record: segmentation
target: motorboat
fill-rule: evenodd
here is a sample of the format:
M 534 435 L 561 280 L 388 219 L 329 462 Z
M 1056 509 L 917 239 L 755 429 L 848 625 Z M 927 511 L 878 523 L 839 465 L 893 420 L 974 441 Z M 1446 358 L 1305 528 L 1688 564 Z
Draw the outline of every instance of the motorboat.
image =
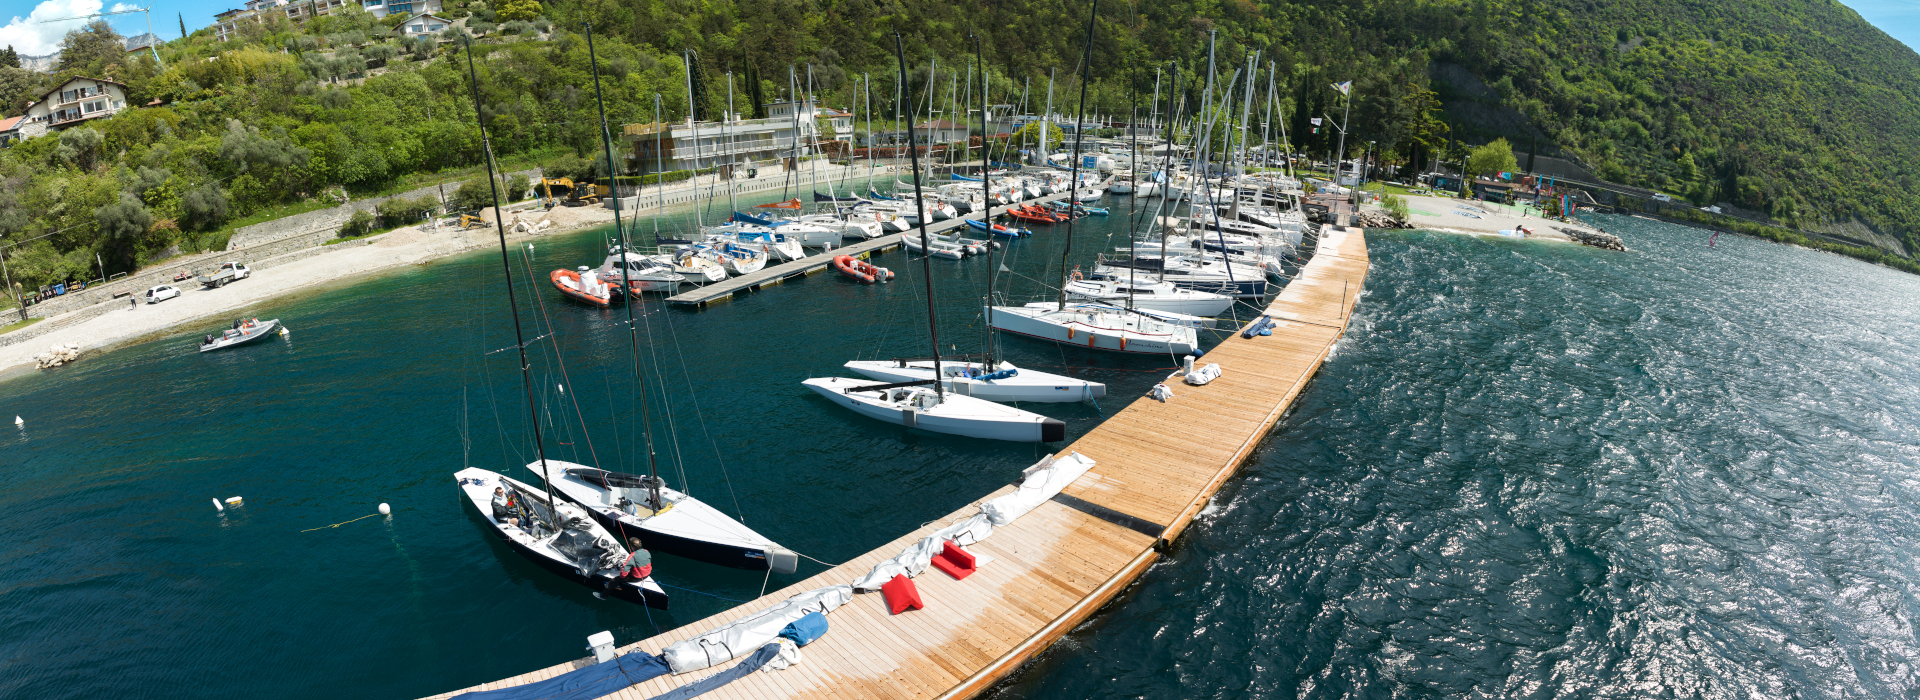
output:
M 1118 195 L 1128 195 L 1134 193 L 1134 178 L 1131 176 L 1120 176 L 1115 178 L 1108 184 L 1107 193 Z
M 1052 303 L 1018 307 L 992 306 L 992 325 L 996 330 L 1061 344 L 1092 349 L 1126 353 L 1179 356 L 1191 353 L 1199 349 L 1196 331 L 1191 327 L 1179 325 L 1122 309 L 1076 306 L 1057 308 Z
M 907 427 L 960 436 L 1021 442 L 1055 442 L 1065 439 L 1065 425 L 1062 421 L 956 392 L 941 392 L 927 386 L 893 386 L 889 384 L 874 384 L 871 380 L 829 377 L 804 379 L 803 385 L 830 400 L 871 418 Z
M 1088 187 L 1075 190 L 1073 199 L 1078 202 L 1089 202 L 1098 201 L 1105 193 L 1100 189 L 1096 187 Z
M 797 555 L 701 500 L 666 486 L 660 477 L 613 472 L 575 463 L 551 459 L 526 465 L 546 482 L 560 499 L 583 508 L 602 529 L 623 537 L 639 536 L 648 550 L 733 568 L 789 574 L 797 570 Z
M 832 266 L 844 276 L 859 282 L 868 283 L 891 281 L 895 274 L 886 268 L 879 267 L 869 262 L 847 255 L 837 255 L 831 261 Z
M 199 346 L 199 352 L 208 352 L 255 343 L 273 336 L 281 330 L 279 319 L 263 321 L 256 319 L 248 318 L 235 320 L 230 327 L 218 335 L 208 335 Z
M 1133 279 L 1081 280 L 1069 281 L 1065 288 L 1066 296 L 1072 300 L 1127 306 L 1138 309 L 1164 311 L 1203 317 L 1218 316 L 1227 312 L 1235 302 L 1234 297 L 1182 288 L 1169 282 L 1160 282 L 1143 274 Z
M 656 292 L 671 294 L 677 291 L 680 285 L 687 282 L 687 277 L 676 272 L 671 265 L 654 258 L 634 253 L 622 254 L 617 244 L 611 249 L 607 257 L 596 271 L 597 280 L 604 283 L 618 285 L 623 278 L 633 293 Z
M 669 265 L 674 273 L 681 275 L 689 281 L 700 283 L 709 283 L 723 281 L 727 276 L 726 268 L 721 264 L 700 254 L 701 252 L 689 246 L 684 246 L 675 251 L 655 256 L 655 260 Z
M 599 279 L 597 272 L 586 266 L 581 266 L 576 270 L 557 269 L 550 273 L 550 280 L 563 295 L 572 300 L 603 308 L 610 306 L 615 296 L 619 294 L 617 283 L 611 284 Z
M 983 233 L 1012 238 L 1028 237 L 1033 235 L 1029 229 L 1010 227 L 1000 224 L 989 224 L 985 222 L 973 219 L 966 219 L 966 225 L 973 230 Z
M 997 402 L 1075 402 L 1106 396 L 1106 386 L 1101 383 L 1016 367 L 1005 360 L 990 367 L 978 362 L 944 360 L 939 364 L 942 386 L 951 393 Z M 879 361 L 851 361 L 843 365 L 849 370 L 878 381 L 899 383 L 930 380 L 935 376 L 934 362 L 929 359 L 899 359 Z
M 931 257 L 953 260 L 960 260 L 968 255 L 968 250 L 963 246 L 943 240 L 935 236 L 929 235 L 928 245 L 932 248 Z M 927 254 L 927 248 L 922 246 L 919 235 L 908 234 L 901 237 L 904 247 L 912 253 Z
M 628 557 L 630 552 L 585 510 L 571 503 L 550 504 L 542 490 L 483 468 L 466 468 L 455 473 L 463 495 L 497 537 L 527 560 L 563 578 L 579 583 L 599 594 L 663 610 L 668 608 L 669 596 L 651 576 L 637 579 L 622 575 L 621 565 Z M 508 511 L 496 513 L 493 508 L 493 490 L 502 489 L 513 505 Z

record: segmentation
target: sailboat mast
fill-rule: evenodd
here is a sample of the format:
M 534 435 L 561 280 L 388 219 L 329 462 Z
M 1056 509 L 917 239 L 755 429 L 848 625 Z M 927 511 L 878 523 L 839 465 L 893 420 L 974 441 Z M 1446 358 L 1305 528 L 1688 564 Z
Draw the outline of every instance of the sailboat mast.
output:
M 1138 220 L 1135 203 L 1138 197 L 1138 182 L 1136 162 L 1138 155 L 1137 122 L 1138 118 L 1137 95 L 1135 80 L 1129 80 L 1130 105 L 1129 136 L 1129 169 L 1130 177 L 1128 197 L 1128 216 L 1135 224 L 1129 227 L 1129 257 L 1137 257 L 1137 242 L 1136 228 Z M 1129 265 L 1129 283 L 1127 308 L 1131 309 L 1135 306 L 1134 289 L 1137 284 L 1137 265 Z
M 1170 132 L 1164 142 L 1165 156 L 1161 172 L 1167 174 L 1167 182 L 1161 183 L 1161 200 L 1160 205 L 1164 205 L 1171 197 L 1169 187 L 1172 183 L 1172 158 L 1175 144 Z M 1178 124 L 1178 107 L 1184 104 L 1184 97 L 1175 98 L 1179 95 L 1179 78 L 1178 63 L 1173 63 L 1170 79 L 1172 90 L 1169 94 L 1169 124 Z M 1163 225 L 1160 231 L 1161 244 L 1160 249 L 1160 270 L 1159 281 L 1164 284 L 1166 275 L 1167 236 L 1169 232 Z M 1177 206 L 1177 201 L 1174 206 L 1167 208 L 1169 216 L 1173 215 Z
M 1068 210 L 1066 243 L 1062 255 L 1063 274 L 1073 246 L 1074 209 L 1077 205 L 1079 183 L 1078 176 L 1084 132 L 1085 102 L 1091 67 L 1091 51 L 1094 35 L 1094 21 L 1097 14 L 1098 0 L 1093 1 L 1089 13 L 1082 62 L 1082 71 L 1079 101 L 1076 111 L 1076 136 L 1071 157 L 1070 176 L 1068 186 Z M 1064 281 L 1059 289 L 1057 308 L 1063 311 L 1066 295 Z
M 482 140 L 484 162 L 486 166 L 507 291 L 523 379 L 523 388 L 532 428 L 537 457 L 543 474 L 547 474 L 548 464 L 545 456 L 543 434 L 532 386 L 532 375 L 525 350 L 526 342 L 518 314 L 517 301 L 500 204 L 499 188 L 486 123 L 486 118 L 481 106 L 470 40 L 463 37 L 468 61 L 470 86 Z M 551 478 L 543 479 L 546 484 L 548 526 L 557 531 L 559 526 L 553 512 L 556 502 L 552 493 Z
M 644 374 L 640 368 L 640 357 L 637 347 L 637 328 L 633 316 L 634 299 L 638 295 L 632 290 L 628 261 L 631 249 L 627 232 L 620 215 L 620 198 L 615 177 L 613 195 L 616 230 L 620 239 L 620 252 L 621 286 L 630 338 L 630 352 L 635 380 L 643 406 L 642 428 L 647 454 L 649 475 L 657 474 L 651 429 L 648 393 Z M 600 116 L 604 150 L 612 177 L 613 152 L 600 83 L 591 24 L 584 23 L 595 83 L 596 103 Z M 649 507 L 657 509 L 660 502 L 659 481 L 656 477 L 649 482 Z
M 700 179 L 699 168 L 701 147 L 697 124 L 697 109 L 692 84 L 693 65 L 690 50 L 684 50 L 683 55 L 683 64 L 685 68 L 685 82 L 688 100 L 688 116 L 689 134 L 694 144 L 693 175 L 691 181 L 696 200 L 694 209 L 696 220 L 696 232 L 704 229 L 702 208 L 699 204 Z M 687 240 L 698 240 L 691 237 Z
M 927 226 L 928 218 L 918 176 L 919 168 L 918 151 L 912 147 L 915 142 L 915 131 L 910 121 L 908 125 L 909 151 L 915 173 L 914 186 L 914 197 L 916 204 L 917 222 L 922 248 L 923 277 L 925 284 L 929 331 L 934 373 L 933 387 L 938 395 L 944 398 L 943 377 L 937 333 L 937 320 L 931 274 L 931 248 Z M 906 71 L 903 46 L 900 34 L 895 32 L 896 53 L 903 84 Z M 929 80 L 929 96 L 932 87 Z
M 1047 105 L 1042 117 L 1042 127 L 1040 135 L 1039 153 L 1041 157 L 1040 164 L 1044 166 L 1050 164 L 1048 148 L 1049 133 L 1052 128 L 1051 122 L 1053 105 L 1053 88 L 1055 68 L 1050 68 L 1048 90 Z
M 734 106 L 734 94 L 733 75 L 730 70 L 727 74 L 728 80 L 728 90 L 727 113 L 723 122 L 723 129 L 727 143 L 728 167 L 728 180 L 727 187 L 729 198 L 730 211 L 739 211 L 734 181 L 737 176 L 738 157 L 735 151 L 735 144 L 731 127 L 736 114 Z
M 664 196 L 665 179 L 664 174 L 664 146 L 670 143 L 671 131 L 662 120 L 661 111 L 662 99 L 660 93 L 655 93 L 654 122 L 660 129 L 655 138 L 656 168 L 656 189 L 658 206 L 654 220 L 656 253 L 658 252 L 659 240 L 659 219 L 664 216 L 665 201 Z
M 982 87 L 981 94 L 981 131 L 983 139 L 983 150 L 981 175 L 983 194 L 983 209 L 981 220 L 986 226 L 986 236 L 991 244 L 993 233 L 993 195 L 991 187 L 990 146 L 987 134 L 989 130 L 987 118 L 987 78 L 980 38 L 976 35 L 972 35 L 976 51 L 976 62 L 981 68 Z M 985 319 L 984 329 L 985 339 L 982 356 L 982 369 L 989 372 L 994 371 L 994 360 L 993 291 L 997 268 L 992 258 L 994 245 L 987 245 L 986 250 L 986 260 L 989 273 L 986 290 Z

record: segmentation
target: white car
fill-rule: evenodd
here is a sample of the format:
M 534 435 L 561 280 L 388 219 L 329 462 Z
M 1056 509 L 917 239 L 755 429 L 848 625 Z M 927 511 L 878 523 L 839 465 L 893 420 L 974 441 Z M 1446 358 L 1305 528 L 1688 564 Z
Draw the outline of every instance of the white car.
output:
M 151 304 L 177 297 L 181 294 L 179 289 L 170 285 L 160 285 L 149 289 L 146 293 L 146 303 Z

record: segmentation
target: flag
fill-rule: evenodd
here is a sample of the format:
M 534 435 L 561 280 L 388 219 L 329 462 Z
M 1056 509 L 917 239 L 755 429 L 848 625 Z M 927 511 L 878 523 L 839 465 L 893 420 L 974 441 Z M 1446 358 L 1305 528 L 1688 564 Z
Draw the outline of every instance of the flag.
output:
M 1315 127 L 1319 126 L 1322 122 L 1322 118 L 1311 118 L 1310 121 Z
M 1334 89 L 1341 92 L 1344 94 L 1350 94 L 1352 84 L 1351 80 L 1331 85 Z

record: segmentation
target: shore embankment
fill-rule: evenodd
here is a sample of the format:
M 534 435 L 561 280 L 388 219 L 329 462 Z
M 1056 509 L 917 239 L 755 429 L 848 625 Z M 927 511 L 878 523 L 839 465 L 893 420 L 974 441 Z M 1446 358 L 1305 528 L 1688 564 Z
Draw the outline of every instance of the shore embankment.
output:
M 125 342 L 151 338 L 298 291 L 308 291 L 322 285 L 344 283 L 472 250 L 478 247 L 497 244 L 497 232 L 491 227 L 461 230 L 454 224 L 458 218 L 442 218 L 423 226 L 410 226 L 362 239 L 338 242 L 335 230 L 307 231 L 244 249 L 208 253 L 168 263 L 135 276 L 88 290 L 103 301 L 65 311 L 0 337 L 0 379 L 37 366 L 36 357 L 56 346 L 78 345 L 81 356 Z M 607 206 L 541 208 L 528 202 L 505 207 L 510 241 L 560 234 L 613 223 L 613 211 Z M 623 199 L 622 216 L 644 217 L 674 213 L 709 200 L 727 198 L 724 184 L 710 176 Z M 203 289 L 192 279 L 172 283 L 170 275 L 177 268 L 204 268 L 226 260 L 242 260 L 254 270 L 252 277 L 217 289 Z M 810 176 L 803 168 L 797 187 L 790 178 L 769 177 L 735 185 L 761 199 L 770 191 L 804 192 Z M 110 295 L 125 292 L 137 300 L 151 284 L 173 284 L 181 289 L 181 296 L 157 304 L 135 303 Z M 821 166 L 820 184 L 858 177 L 864 186 L 865 167 Z M 879 168 L 877 172 L 892 177 L 891 169 Z M 15 310 L 0 313 L 10 318 Z

